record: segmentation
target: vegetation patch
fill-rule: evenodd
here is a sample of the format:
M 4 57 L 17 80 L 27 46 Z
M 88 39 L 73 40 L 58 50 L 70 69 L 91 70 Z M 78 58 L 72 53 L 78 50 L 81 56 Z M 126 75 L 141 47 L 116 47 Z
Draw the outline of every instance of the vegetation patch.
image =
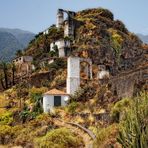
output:
M 56 129 L 49 132 L 43 137 L 38 139 L 36 139 L 36 145 L 40 147 L 56 148 L 60 147 L 61 148 L 66 148 L 70 147 L 73 148 L 77 148 L 84 145 L 83 144 L 83 143 L 81 138 L 77 136 L 69 130 L 65 128 L 58 128 L 60 129 Z

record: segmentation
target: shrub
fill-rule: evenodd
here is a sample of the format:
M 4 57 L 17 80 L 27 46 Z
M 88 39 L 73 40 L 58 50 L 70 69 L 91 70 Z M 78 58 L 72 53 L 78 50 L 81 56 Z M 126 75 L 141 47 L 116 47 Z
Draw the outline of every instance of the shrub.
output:
M 27 110 L 23 110 L 20 114 L 20 117 L 23 121 L 24 123 L 26 120 L 30 115 L 30 111 L 26 109 Z
M 61 68 L 66 68 L 66 61 L 61 58 L 56 59 L 53 63 L 52 62 L 49 66 L 49 69 L 55 69 L 56 71 Z
M 128 32 L 127 28 L 125 27 L 124 23 L 119 20 L 118 20 L 114 21 L 114 23 L 113 28 L 117 30 L 119 30 L 124 33 L 127 34 Z
M 96 139 L 94 143 L 94 148 L 103 147 L 101 148 L 108 147 L 113 147 L 113 144 L 116 143 L 116 138 L 115 138 L 118 132 L 118 125 L 114 124 L 112 125 L 111 125 L 106 128 L 99 129 L 97 130 L 97 134 Z
M 10 126 L 6 125 L 1 125 L 0 128 L 0 143 L 3 144 L 8 144 L 10 142 L 11 138 L 13 135 L 12 128 Z
M 118 61 L 116 62 L 119 62 L 121 53 L 121 51 L 123 40 L 122 36 L 119 34 L 118 33 L 116 30 L 111 29 L 107 30 L 110 32 L 111 36 L 111 44 L 113 48 L 115 51 L 116 56 Z
M 114 18 L 114 16 L 112 12 L 106 9 L 102 8 L 98 8 L 96 9 L 87 9 L 82 11 L 78 13 L 78 15 L 84 17 L 86 15 L 90 14 L 91 16 L 91 14 L 95 16 L 99 15 L 100 16 L 105 17 L 111 20 L 115 19 Z
M 119 122 L 119 121 L 121 117 L 122 114 L 123 116 L 123 113 L 128 109 L 126 108 L 130 105 L 131 101 L 132 100 L 126 98 L 124 99 L 123 99 L 117 102 L 114 106 L 111 111 L 111 117 L 114 122 Z
M 0 115 L 0 125 L 10 125 L 13 121 L 13 116 L 11 112 L 6 112 Z
M 67 108 L 68 110 L 67 111 L 72 114 L 74 114 L 76 110 L 77 106 L 78 108 L 78 103 L 77 102 L 73 102 L 69 104 Z
M 31 127 L 26 127 L 28 128 L 23 128 L 18 134 L 15 139 L 14 142 L 15 145 L 20 145 L 24 147 L 28 145 L 28 144 L 33 146 L 34 132 L 33 133 L 34 129 Z
M 43 88 L 35 88 L 33 87 L 29 92 L 30 100 L 32 104 L 33 102 L 33 112 L 36 112 L 38 115 L 38 113 L 42 113 L 43 112 L 42 105 L 41 100 L 42 102 L 42 94 L 47 91 L 47 88 L 41 87 Z
M 35 88 L 37 87 L 32 87 L 29 91 L 29 95 L 31 96 L 33 94 L 41 94 L 46 92 L 47 90 L 47 88 L 45 87 Z
M 30 126 L 32 126 L 36 128 L 37 127 L 41 127 L 42 125 L 47 126 L 50 128 L 54 127 L 53 126 L 53 121 L 51 117 L 49 115 L 45 114 L 41 114 L 37 116 L 36 119 L 33 120 L 29 122 Z
M 148 146 L 148 94 L 144 93 L 143 94 L 135 99 L 129 108 L 128 112 L 126 112 L 125 121 L 121 123 L 121 127 L 119 133 L 119 135 L 117 139 L 118 141 L 122 146 L 124 148 L 128 147 L 133 148 L 147 148 Z
M 95 90 L 93 86 L 94 85 L 88 84 L 90 85 L 86 84 L 86 85 L 82 87 L 84 88 L 80 88 L 74 93 L 75 94 L 70 96 L 70 101 L 87 101 L 89 99 L 93 98 L 95 95 Z
M 63 86 L 65 86 L 66 82 L 66 72 L 62 70 L 63 71 L 59 70 L 56 75 L 56 76 L 50 85 L 53 89 L 54 88 L 56 87 L 57 88 Z
M 51 148 L 49 147 L 54 148 L 59 148 L 57 147 L 64 148 L 68 147 L 72 148 L 76 148 L 83 145 L 82 141 L 79 137 L 74 134 L 69 130 L 65 128 L 59 128 L 61 129 L 56 129 L 51 131 L 46 134 L 47 135 L 41 138 L 37 139 L 36 140 L 36 146 L 38 146 L 42 148 L 46 147 Z
M 111 40 L 113 44 L 114 45 L 112 45 L 116 52 L 118 52 L 118 51 L 121 47 L 123 40 L 121 35 L 120 34 L 119 35 L 117 31 L 113 29 L 110 29 L 108 30 L 111 35 Z

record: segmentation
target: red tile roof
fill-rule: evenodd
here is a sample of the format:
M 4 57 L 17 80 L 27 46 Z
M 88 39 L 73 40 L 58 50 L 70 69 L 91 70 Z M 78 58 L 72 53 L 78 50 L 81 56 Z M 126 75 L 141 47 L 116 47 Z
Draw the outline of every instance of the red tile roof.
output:
M 43 94 L 45 95 L 68 95 L 68 94 L 62 91 L 55 89 L 53 89 L 45 93 Z

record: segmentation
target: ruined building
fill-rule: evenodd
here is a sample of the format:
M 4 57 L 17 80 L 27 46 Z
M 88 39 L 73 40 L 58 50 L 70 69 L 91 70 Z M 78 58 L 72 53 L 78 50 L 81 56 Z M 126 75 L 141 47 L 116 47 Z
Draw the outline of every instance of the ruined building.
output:
M 57 22 L 56 27 L 59 28 L 64 27 L 64 37 L 74 37 L 75 29 L 75 24 L 74 17 L 76 13 L 74 12 L 61 9 L 58 9 L 57 16 Z M 64 19 L 64 13 L 68 14 L 67 15 L 67 17 L 65 21 Z
M 75 22 L 74 20 L 75 12 L 65 10 L 61 9 L 58 9 L 57 16 L 57 20 L 56 27 L 60 29 L 61 28 L 63 27 L 64 29 L 64 33 L 63 39 L 55 41 L 56 42 L 51 43 L 50 47 L 50 51 L 52 51 L 56 45 L 57 49 L 58 47 L 59 53 L 59 57 L 64 57 L 68 55 L 69 55 L 70 51 L 70 48 L 71 44 L 70 40 L 65 40 L 64 38 L 69 38 L 74 39 L 75 29 Z M 66 20 L 64 20 L 64 12 L 65 14 L 66 12 L 67 16 Z M 48 31 L 45 31 L 45 35 L 47 32 Z
M 32 56 L 21 56 L 23 57 L 18 57 L 13 60 L 13 64 L 14 63 L 16 67 L 17 75 L 20 76 L 25 75 L 31 73 L 34 68 L 34 66 L 32 64 L 33 59 Z

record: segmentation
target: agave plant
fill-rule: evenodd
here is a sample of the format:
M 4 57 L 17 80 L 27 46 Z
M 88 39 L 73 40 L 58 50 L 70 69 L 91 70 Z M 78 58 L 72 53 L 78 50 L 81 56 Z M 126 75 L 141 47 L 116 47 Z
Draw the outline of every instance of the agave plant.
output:
M 147 148 L 148 146 L 148 94 L 144 93 L 139 97 L 137 97 L 128 111 L 126 115 L 125 121 L 123 121 L 121 131 L 120 129 L 119 135 L 117 139 L 120 144 L 125 148 Z

